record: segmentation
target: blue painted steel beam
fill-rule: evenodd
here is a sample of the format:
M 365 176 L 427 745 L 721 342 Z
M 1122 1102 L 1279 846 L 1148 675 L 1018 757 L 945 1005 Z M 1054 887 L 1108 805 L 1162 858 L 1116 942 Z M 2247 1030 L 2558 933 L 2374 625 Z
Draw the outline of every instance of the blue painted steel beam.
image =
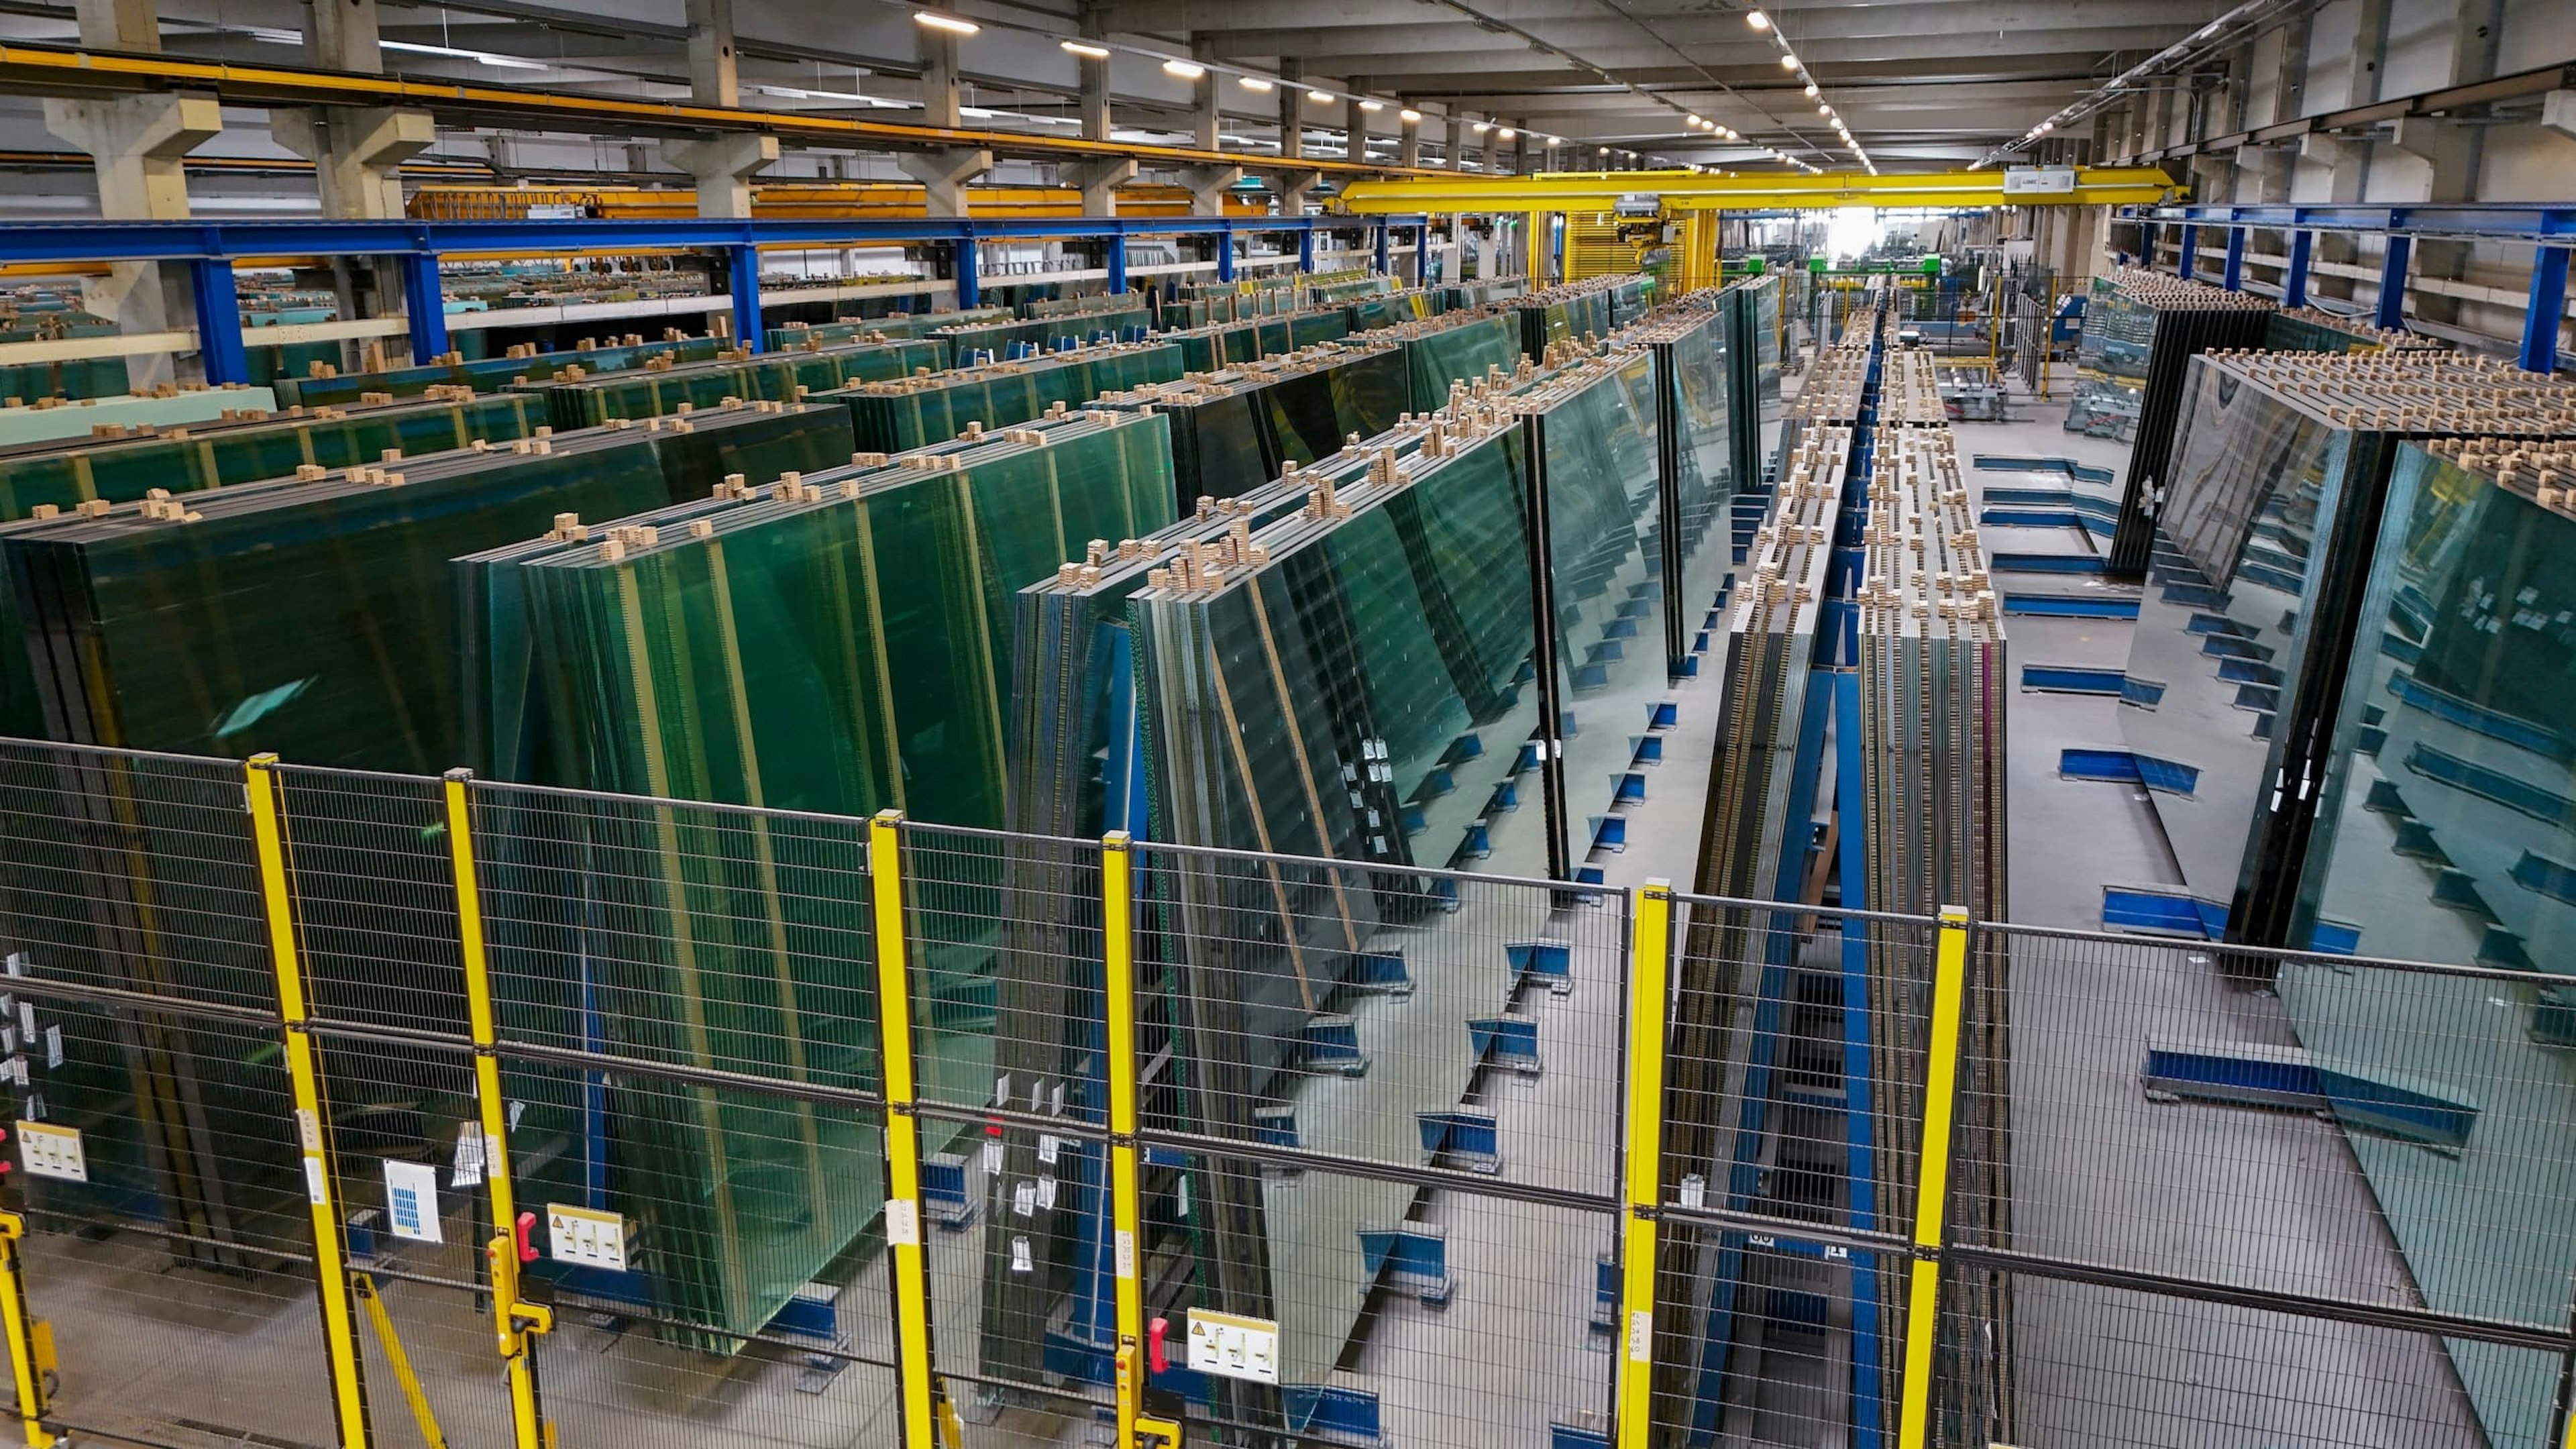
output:
M 2008 616 L 2135 619 L 2138 615 L 2140 602 L 2135 598 L 2112 595 L 2068 595 L 2006 591 L 2002 602 L 2003 612 Z
M 2180 246 L 2176 273 L 2181 279 L 2190 280 L 2195 276 L 2197 262 L 2198 228 L 2195 224 L 2185 223 L 2179 229 Z
M 1236 280 L 1236 252 L 1233 235 L 1229 233 L 1218 237 L 1216 244 L 1217 277 L 1220 282 L 1231 283 Z
M 1123 235 L 1107 238 L 1105 268 L 1107 272 L 1107 291 L 1112 294 L 1125 294 L 1129 289 L 1127 269 L 1128 265 L 1127 239 Z
M 2282 301 L 2284 306 L 2294 308 L 2307 306 L 2311 256 L 2314 233 L 2303 229 L 2292 232 L 2288 264 L 2283 283 Z
M 973 238 L 961 238 L 954 243 L 952 254 L 952 271 L 959 309 L 964 310 L 976 308 L 980 303 L 979 244 Z
M 1391 275 L 1391 224 L 1380 220 L 1373 228 L 1374 238 L 1374 270 L 1383 275 Z
M 1847 914 L 1842 920 L 1842 1000 L 1845 1109 L 1850 1226 L 1861 1231 L 1878 1231 L 1873 1104 L 1873 1049 L 1867 923 Z M 1838 838 L 1841 905 L 1848 911 L 1868 909 L 1867 869 L 1856 824 L 1865 818 L 1865 781 L 1858 673 L 1842 670 L 1833 676 L 1836 708 L 1837 806 L 1844 827 Z M 1855 1263 L 1852 1270 L 1852 1449 L 1880 1449 L 1884 1424 L 1880 1387 L 1884 1349 L 1876 1273 Z
M 206 382 L 216 386 L 250 381 L 240 322 L 240 306 L 231 266 L 220 261 L 204 260 L 191 264 L 200 358 Z M 158 285 L 157 279 L 147 278 L 145 285 Z
M 2565 244 L 2576 239 L 2576 204 L 2536 205 L 2525 203 L 2431 205 L 2178 203 L 2167 205 L 2122 208 L 2118 215 L 2130 220 L 2215 226 L 2426 236 L 2476 240 L 2512 240 Z
M 757 247 L 743 243 L 727 249 L 728 293 L 731 303 L 732 327 L 735 346 L 746 351 L 760 351 L 764 334 L 761 312 Z
M 636 248 L 726 248 L 734 246 L 821 246 L 878 243 L 1199 235 L 1244 236 L 1352 229 L 1350 218 L 1143 217 L 1038 219 L 962 218 L 763 220 L 717 218 L 419 221 L 174 221 L 13 223 L 0 226 L 0 261 L 71 262 L 280 256 L 335 256 L 486 252 L 533 256 L 566 251 Z M 1420 225 L 1423 217 L 1388 217 L 1394 225 Z
M 1315 231 L 1311 226 L 1297 232 L 1297 259 L 1296 270 L 1301 274 L 1311 274 L 1314 270 L 1315 248 Z
M 2570 251 L 2564 247 L 2541 247 L 2536 254 L 2519 357 L 2521 368 L 2544 374 L 2555 372 L 2558 336 L 2565 317 Z
M 414 365 L 425 365 L 449 350 L 437 254 L 421 252 L 405 254 L 397 258 L 403 289 Z
M 2375 312 L 2375 324 L 2384 329 L 2402 329 L 2404 325 L 2404 300 L 2413 242 L 2412 236 L 2400 234 L 2386 237 Z
M 2222 274 L 2222 286 L 2231 291 L 2242 290 L 2244 256 L 2248 231 L 2242 227 L 2229 229 L 2225 249 Z

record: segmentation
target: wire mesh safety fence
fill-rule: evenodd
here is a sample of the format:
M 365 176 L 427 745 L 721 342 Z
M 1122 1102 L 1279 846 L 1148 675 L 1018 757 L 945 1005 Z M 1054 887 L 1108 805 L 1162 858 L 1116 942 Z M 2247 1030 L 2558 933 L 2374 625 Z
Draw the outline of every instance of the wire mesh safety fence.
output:
M 2576 1110 L 2561 999 L 2533 976 L 2211 947 L 1158 845 L 1078 841 L 476 783 L 0 744 L 0 1082 L 21 1125 L 0 1240 L 46 1333 L 10 1333 L 55 1427 L 153 1443 L 599 1445 L 1097 1442 L 1129 1411 L 1187 1420 L 1193 1442 L 2060 1444 L 2543 1444 L 2557 1428 L 2576 1234 L 2563 1225 Z M 85 1182 L 60 1171 L 75 1130 Z

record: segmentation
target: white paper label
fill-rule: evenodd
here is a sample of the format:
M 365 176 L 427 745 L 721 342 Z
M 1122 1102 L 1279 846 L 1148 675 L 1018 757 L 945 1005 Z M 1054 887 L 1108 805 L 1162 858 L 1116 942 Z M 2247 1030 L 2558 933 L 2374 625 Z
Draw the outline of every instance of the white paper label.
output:
M 299 1108 L 295 1112 L 300 1145 L 304 1152 L 317 1153 L 322 1150 L 320 1130 L 316 1114 L 312 1110 Z
M 993 1100 L 995 1106 L 1007 1108 L 1010 1104 L 1012 1083 L 1009 1074 L 1001 1074 L 997 1079 Z
M 1059 1139 L 1050 1134 L 1041 1134 L 1038 1140 L 1037 1155 L 1039 1163 L 1052 1166 L 1057 1162 L 1060 1148 Z
M 885 1211 L 887 1241 L 892 1245 L 919 1246 L 921 1240 L 918 1206 L 913 1200 L 906 1198 L 894 1198 L 887 1201 Z
M 27 959 L 24 952 L 10 952 L 6 957 L 6 966 L 7 974 L 12 977 L 26 975 Z
M 998 1139 L 988 1139 L 984 1145 L 982 1154 L 984 1171 L 989 1175 L 998 1174 L 1002 1169 L 1004 1161 L 1004 1144 Z
M 1189 1310 L 1187 1365 L 1195 1371 L 1268 1384 L 1278 1383 L 1278 1327 L 1277 1322 L 1195 1309 Z
M 550 1204 L 546 1208 L 549 1233 L 549 1256 L 557 1260 L 621 1272 L 628 1270 L 624 1220 L 615 1214 L 566 1205 Z
M 1027 1217 L 1032 1215 L 1035 1203 L 1035 1184 L 1024 1182 L 1015 1187 L 1013 1191 L 1013 1209 L 1016 1216 Z
M 484 1140 L 473 1122 L 460 1122 L 452 1157 L 449 1187 L 457 1188 L 481 1184 L 484 1177 Z
M 22 1167 L 31 1175 L 81 1182 L 88 1181 L 82 1135 L 77 1129 L 44 1125 L 36 1121 L 21 1118 L 16 1125 Z
M 11 1056 L 7 1062 L 7 1074 L 17 1087 L 24 1089 L 31 1085 L 30 1067 L 24 1056 Z
M 1054 1209 L 1057 1193 L 1057 1180 L 1052 1177 L 1042 1177 L 1036 1181 L 1036 1203 L 1039 1208 L 1050 1210 Z
M 443 1243 L 442 1228 L 436 1194 L 436 1168 L 427 1164 L 393 1160 L 383 1162 L 388 1226 L 395 1237 L 433 1243 Z
M 1065 1084 L 1059 1081 L 1054 1087 L 1052 1091 L 1049 1109 L 1051 1115 L 1061 1116 L 1063 1112 L 1065 1095 Z
M 1650 1310 L 1641 1308 L 1630 1311 L 1627 1340 L 1627 1356 L 1631 1362 L 1644 1363 L 1651 1361 L 1653 1332 L 1652 1314 Z
M 526 1105 L 524 1101 L 514 1101 L 506 1103 L 505 1122 L 506 1130 L 513 1131 L 517 1130 Z M 494 1152 L 493 1159 L 498 1161 L 499 1153 Z
M 308 1196 L 311 1203 L 318 1206 L 329 1203 L 328 1183 L 325 1167 L 320 1158 L 315 1156 L 307 1156 L 302 1159 L 308 1187 Z
M 46 1027 L 45 1037 L 46 1063 L 49 1069 L 62 1067 L 65 1059 L 61 1026 L 56 1025 Z
M 1190 1212 L 1190 1194 L 1189 1179 L 1185 1176 L 1179 1179 L 1176 1188 L 1176 1216 L 1187 1218 Z
M 1011 1247 L 1011 1268 L 1014 1273 L 1024 1274 L 1032 1271 L 1033 1265 L 1029 1240 L 1025 1237 L 1013 1237 Z
M 30 1002 L 20 1002 L 19 1007 L 19 1020 L 22 1037 L 32 1041 L 37 1035 L 36 1015 L 34 1004 Z
M 1121 1279 L 1131 1280 L 1137 1277 L 1137 1259 L 1135 1238 L 1133 1233 L 1126 1230 L 1120 1230 L 1115 1233 L 1114 1248 L 1115 1275 Z

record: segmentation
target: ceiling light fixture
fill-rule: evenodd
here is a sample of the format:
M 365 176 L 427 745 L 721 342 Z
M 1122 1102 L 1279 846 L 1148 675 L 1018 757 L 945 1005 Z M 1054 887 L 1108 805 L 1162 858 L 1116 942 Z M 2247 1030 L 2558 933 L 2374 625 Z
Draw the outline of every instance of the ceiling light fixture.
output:
M 1418 123 L 1424 118 L 1421 112 L 1412 108 L 1406 108 L 1399 111 L 1400 120 L 1406 123 Z
M 1747 24 L 1756 31 L 1768 30 L 1771 25 L 1770 19 L 1762 9 L 1753 9 L 1746 16 Z
M 1690 114 L 1686 116 L 1687 124 L 1695 129 L 1703 125 L 1703 118 L 1696 114 Z
M 959 35 L 971 35 L 979 33 L 981 26 L 969 21 L 929 11 L 915 11 L 913 19 L 922 26 Z
M 1819 93 L 1819 87 L 1811 81 L 1804 86 L 1804 94 L 1810 98 L 1816 97 Z
M 1507 141 L 1514 139 L 1516 132 L 1507 126 L 1496 131 L 1497 139 Z
M 1780 64 L 1783 69 L 1795 71 L 1799 66 L 1800 62 L 1794 53 L 1784 53 L 1780 58 Z
M 1470 130 L 1481 135 L 1491 129 L 1491 122 L 1479 121 L 1471 124 Z
M 1060 49 L 1075 55 L 1095 59 L 1108 59 L 1112 53 L 1107 47 L 1068 39 L 1059 42 Z
M 1257 92 L 1271 92 L 1274 88 L 1274 83 L 1261 77 L 1247 75 L 1238 77 L 1238 84 L 1244 88 Z
M 1382 111 L 1384 107 L 1382 102 L 1369 99 L 1362 99 L 1356 103 L 1362 111 L 1373 113 Z
M 1164 72 L 1178 78 L 1189 80 L 1195 80 L 1206 75 L 1206 68 L 1196 63 L 1178 59 L 1168 59 L 1161 64 Z
M 1331 93 L 1320 90 L 1310 90 L 1307 94 L 1307 100 L 1318 103 L 1330 103 L 1334 98 Z

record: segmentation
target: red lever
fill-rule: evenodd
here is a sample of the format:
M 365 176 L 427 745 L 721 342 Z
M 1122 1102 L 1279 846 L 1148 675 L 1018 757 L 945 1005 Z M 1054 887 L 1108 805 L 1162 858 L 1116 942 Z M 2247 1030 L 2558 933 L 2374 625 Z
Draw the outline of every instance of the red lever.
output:
M 534 1212 L 522 1212 L 517 1215 L 515 1226 L 515 1245 L 519 1260 L 523 1264 L 537 1262 L 539 1255 L 538 1251 L 531 1243 L 531 1234 L 537 1220 Z
M 1159 1316 L 1151 1319 L 1148 1329 L 1149 1367 L 1153 1373 L 1164 1373 L 1170 1369 L 1166 1353 L 1166 1334 L 1169 1320 Z

